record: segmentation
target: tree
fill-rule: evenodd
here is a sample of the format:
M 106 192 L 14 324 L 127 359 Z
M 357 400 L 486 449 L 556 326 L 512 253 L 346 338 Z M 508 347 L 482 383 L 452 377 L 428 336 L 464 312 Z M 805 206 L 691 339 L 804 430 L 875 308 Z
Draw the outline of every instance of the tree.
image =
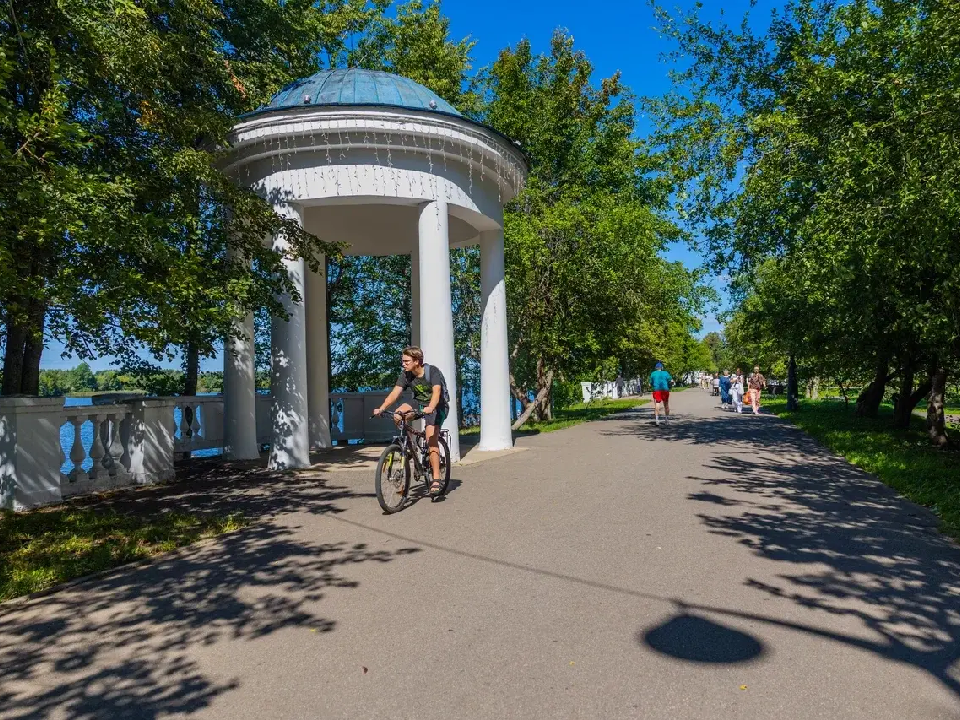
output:
M 3 393 L 39 391 L 39 361 L 45 337 L 57 337 L 82 358 L 106 354 L 134 357 L 139 344 L 157 357 L 168 356 L 172 347 L 192 343 L 201 355 L 230 330 L 232 318 L 260 305 L 282 313 L 276 295 L 290 289 L 276 252 L 262 246 L 263 236 L 282 232 L 290 238 L 294 253 L 311 258 L 318 252 L 337 252 L 276 215 L 264 201 L 240 189 L 216 169 L 216 148 L 223 142 L 237 112 L 257 107 L 281 84 L 314 68 L 321 51 L 340 52 L 352 19 L 370 13 L 359 0 L 344 0 L 328 4 L 193 0 L 187 2 L 108 0 L 96 3 L 68 0 L 58 3 L 13 4 L 0 18 L 0 172 L 11 181 L 0 189 L 0 302 L 5 335 Z M 226 260 L 227 246 L 236 251 L 236 260 Z
M 952 99 L 960 85 L 960 41 L 955 2 L 828 2 L 797 0 L 772 22 L 769 32 L 757 36 L 746 21 L 737 29 L 704 23 L 696 12 L 676 19 L 660 10 L 663 29 L 677 41 L 680 54 L 693 61 L 676 75 L 678 91 L 649 104 L 659 120 L 661 146 L 674 167 L 679 213 L 715 254 L 717 267 L 734 273 L 745 324 L 777 337 L 781 351 L 817 373 L 854 373 L 869 381 L 858 399 L 858 413 L 874 417 L 888 382 L 900 377 L 898 420 L 905 424 L 944 364 L 956 364 L 960 293 L 955 267 L 960 259 L 957 224 L 960 207 L 952 187 L 960 169 L 960 153 L 947 130 L 958 123 L 958 107 Z
M 67 380 L 70 392 L 76 393 L 83 392 L 89 392 L 97 390 L 96 377 L 87 363 L 81 363 L 68 372 L 67 376 Z
M 397 360 L 403 347 L 410 343 L 411 305 L 410 256 L 342 257 L 328 264 L 328 304 L 330 319 L 331 388 L 354 389 L 391 386 L 397 376 Z M 396 73 L 425 85 L 465 114 L 475 113 L 480 99 L 470 75 L 473 42 L 468 39 L 455 40 L 450 37 L 449 19 L 442 15 L 440 3 L 411 0 L 397 6 L 395 16 L 389 16 L 384 2 L 365 20 L 354 49 L 339 56 L 334 63 Z M 452 290 L 456 306 L 458 379 L 467 381 L 473 374 L 468 326 L 479 328 L 479 304 L 468 299 L 479 294 L 479 264 L 474 269 L 464 258 L 476 256 L 476 249 L 452 252 Z M 459 383 L 461 401 L 466 385 Z
M 616 75 L 592 86 L 593 67 L 583 53 L 575 50 L 572 38 L 559 31 L 553 35 L 549 54 L 535 56 L 528 40 L 502 51 L 486 78 L 487 103 L 481 118 L 521 144 L 532 164 L 528 185 L 505 212 L 507 292 L 511 342 L 512 392 L 524 409 L 514 426 L 522 425 L 534 411 L 542 418 L 550 415 L 550 393 L 554 377 L 593 373 L 607 358 L 631 358 L 653 350 L 646 341 L 657 328 L 672 327 L 676 310 L 685 304 L 681 293 L 691 285 L 671 282 L 683 274 L 682 268 L 669 266 L 657 255 L 676 230 L 656 212 L 663 199 L 656 182 L 644 178 L 651 166 L 633 135 L 635 123 L 632 97 Z M 535 400 L 527 399 L 531 387 Z

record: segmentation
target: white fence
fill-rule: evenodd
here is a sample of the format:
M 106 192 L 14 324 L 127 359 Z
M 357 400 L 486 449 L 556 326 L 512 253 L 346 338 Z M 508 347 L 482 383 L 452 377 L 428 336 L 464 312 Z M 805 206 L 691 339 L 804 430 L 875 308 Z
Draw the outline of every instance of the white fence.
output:
M 133 485 L 161 482 L 173 478 L 176 459 L 186 454 L 224 449 L 223 396 L 199 396 L 195 397 L 137 398 L 105 405 L 64 406 L 61 398 L 0 398 L 0 508 L 25 509 L 79 495 Z M 372 411 L 384 401 L 387 392 L 330 394 L 331 439 L 337 443 L 386 441 L 396 433 L 390 418 L 371 418 Z M 272 441 L 271 396 L 258 395 L 256 403 L 256 437 L 262 447 Z
M 584 403 L 604 398 L 616 399 L 622 397 L 642 394 L 642 382 L 638 377 L 628 380 L 592 382 L 581 382 L 581 387 Z

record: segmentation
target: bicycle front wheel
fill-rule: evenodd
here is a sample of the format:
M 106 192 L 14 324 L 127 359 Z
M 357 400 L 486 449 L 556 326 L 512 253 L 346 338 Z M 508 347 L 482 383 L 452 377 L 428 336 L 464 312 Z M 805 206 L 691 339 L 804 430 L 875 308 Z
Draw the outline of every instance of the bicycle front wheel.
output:
M 385 448 L 381 455 L 376 468 L 375 489 L 377 499 L 382 509 L 387 513 L 394 513 L 401 509 L 407 496 L 409 486 L 410 474 L 409 462 L 405 462 L 401 446 L 395 443 Z

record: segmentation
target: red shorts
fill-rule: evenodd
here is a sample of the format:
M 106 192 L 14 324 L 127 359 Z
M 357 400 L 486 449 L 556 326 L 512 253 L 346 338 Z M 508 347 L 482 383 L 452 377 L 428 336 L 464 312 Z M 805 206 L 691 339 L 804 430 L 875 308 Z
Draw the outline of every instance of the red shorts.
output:
M 654 402 L 659 403 L 667 402 L 669 399 L 670 391 L 662 391 L 654 390 L 653 395 Z

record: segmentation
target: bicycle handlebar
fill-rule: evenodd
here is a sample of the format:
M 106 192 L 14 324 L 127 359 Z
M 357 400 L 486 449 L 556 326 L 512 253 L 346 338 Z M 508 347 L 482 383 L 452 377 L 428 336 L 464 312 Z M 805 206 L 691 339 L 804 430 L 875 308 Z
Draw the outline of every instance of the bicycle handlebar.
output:
M 381 415 L 372 414 L 371 417 L 380 417 L 388 415 L 392 416 L 395 415 L 401 415 L 405 420 L 408 415 L 412 415 L 414 419 L 421 419 L 425 414 L 420 410 L 414 410 L 412 409 L 407 411 L 386 411 L 379 414 Z

